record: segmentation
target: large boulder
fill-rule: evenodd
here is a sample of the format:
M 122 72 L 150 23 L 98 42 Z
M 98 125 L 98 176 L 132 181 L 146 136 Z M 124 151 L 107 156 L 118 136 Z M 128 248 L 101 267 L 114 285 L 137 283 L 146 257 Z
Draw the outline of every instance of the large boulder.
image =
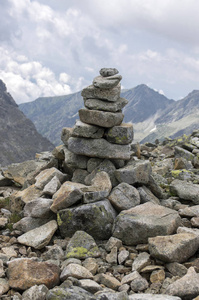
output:
M 57 215 L 58 223 L 61 235 L 65 238 L 66 237 L 71 237 L 77 230 L 81 230 L 86 232 L 91 235 L 95 239 L 103 240 L 110 238 L 112 230 L 113 222 L 117 214 L 116 212 L 108 200 L 105 199 L 101 201 L 93 203 L 83 205 L 76 207 L 66 209 L 59 211 Z
M 182 199 L 186 200 L 191 201 L 195 204 L 199 204 L 199 186 L 198 184 L 194 184 L 190 182 L 179 180 L 177 179 L 173 181 L 172 182 L 170 186 L 170 192 L 173 196 L 177 196 Z
M 153 237 L 159 235 L 169 235 L 175 232 L 181 221 L 179 214 L 175 211 L 149 202 L 121 212 L 114 221 L 113 232 L 113 236 L 122 240 L 124 244 L 129 245 L 136 245 L 142 243 L 147 243 L 149 237 Z

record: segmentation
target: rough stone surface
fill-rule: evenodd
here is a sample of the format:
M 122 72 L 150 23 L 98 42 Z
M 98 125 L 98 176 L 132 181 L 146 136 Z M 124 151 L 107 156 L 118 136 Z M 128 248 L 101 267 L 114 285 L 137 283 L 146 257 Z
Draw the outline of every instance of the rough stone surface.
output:
M 43 225 L 25 233 L 19 237 L 18 238 L 18 242 L 25 245 L 30 246 L 36 249 L 40 249 L 46 246 L 50 241 L 58 227 L 57 224 L 58 223 L 54 220 L 51 221 Z
M 66 287 L 68 288 L 55 287 L 54 289 L 50 290 L 49 291 L 46 297 L 46 300 L 85 300 L 93 300 L 93 295 L 82 288 L 78 286 L 77 286 Z
M 60 271 L 58 267 L 56 265 L 45 262 L 39 262 L 32 259 L 28 259 L 27 258 L 23 259 L 16 259 L 9 262 L 8 269 L 8 273 L 9 283 L 10 287 L 16 289 L 25 290 L 31 287 L 31 286 L 45 284 L 48 288 L 52 288 L 57 285 L 59 284 L 59 275 Z
M 151 203 L 147 202 L 147 203 L 137 206 L 126 211 L 122 211 L 116 218 L 114 222 L 113 231 L 113 236 L 118 238 L 122 240 L 124 244 L 129 245 L 136 245 L 142 243 L 147 243 L 149 237 L 153 237 L 159 235 L 167 235 L 171 234 L 175 232 L 180 223 L 180 218 L 177 212 L 173 210 Z
M 6 293 L 9 289 L 9 285 L 7 280 L 3 278 L 0 278 L 0 296 L 1 296 Z
M 63 281 L 67 279 L 67 278 L 71 276 L 80 279 L 92 279 L 93 277 L 93 275 L 84 267 L 78 264 L 70 263 L 72 264 L 70 264 L 64 268 L 60 276 L 61 281 Z
M 18 230 L 23 232 L 27 232 L 31 230 L 41 226 L 47 223 L 52 219 L 35 218 L 29 217 L 25 217 L 13 225 L 13 229 Z
M 22 294 L 22 300 L 44 300 L 46 299 L 46 295 L 48 292 L 48 288 L 43 284 L 38 286 L 37 285 L 33 286 L 27 290 Z
M 96 243 L 95 244 L 95 240 L 90 235 L 83 231 L 76 231 L 75 233 L 68 244 L 66 250 L 66 258 L 74 257 L 75 258 L 84 259 L 90 257 L 98 257 L 100 256 L 100 252 Z
M 139 193 L 136 188 L 126 183 L 121 183 L 115 187 L 111 192 L 111 193 L 108 198 L 117 211 L 127 210 L 135 206 L 140 204 L 140 198 Z
M 137 294 L 131 295 L 129 296 L 129 300 L 181 300 L 181 298 L 173 296 L 165 295 L 158 295 L 145 293 L 143 294 Z
M 81 94 L 83 98 L 85 98 L 92 99 L 90 98 L 105 100 L 112 102 L 113 102 L 117 101 L 120 97 L 120 95 L 121 87 L 119 83 L 118 85 L 111 89 L 103 89 L 97 88 L 92 85 L 89 86 L 83 89 Z
M 65 166 L 67 170 L 67 167 L 74 168 L 82 169 L 86 169 L 87 165 L 88 158 L 84 156 L 80 155 L 78 155 L 70 151 L 66 148 L 64 148 L 65 159 L 64 160 L 64 168 Z
M 124 116 L 121 112 L 117 112 L 115 113 L 103 111 L 93 110 L 83 108 L 79 110 L 79 116 L 81 121 L 85 123 L 99 126 L 107 128 L 111 128 L 111 127 L 119 125 L 122 123 Z
M 48 219 L 49 218 L 52 216 L 52 212 L 50 209 L 51 204 L 52 206 L 53 201 L 52 199 L 44 198 L 38 198 L 36 199 L 31 201 L 26 204 L 24 208 L 24 215 L 25 217 L 42 218 Z
M 94 99 L 84 99 L 84 103 L 86 108 L 96 110 L 106 111 L 113 112 L 117 112 L 121 111 L 124 106 L 128 104 L 128 100 L 127 100 L 124 98 L 120 98 L 116 101 L 114 102 L 104 101 L 106 100 Z
M 85 155 L 89 157 L 107 158 L 110 159 L 122 159 L 126 160 L 130 159 L 130 146 L 128 145 L 118 145 L 112 144 L 107 141 L 104 139 L 90 139 L 84 138 L 84 139 L 72 137 L 69 140 L 68 144 L 69 150 L 77 154 L 81 155 Z
M 140 201 L 142 204 L 148 202 L 153 202 L 155 204 L 160 204 L 160 202 L 158 198 L 145 186 L 142 186 L 137 189 L 139 193 L 140 197 Z
M 83 195 L 82 191 L 81 193 L 81 188 L 86 186 L 82 185 L 84 184 L 69 182 L 71 181 L 67 181 L 63 183 L 61 187 L 53 196 L 53 203 L 50 208 L 53 212 L 57 213 L 60 210 L 71 206 L 77 202 L 80 201 Z
M 36 182 L 35 183 L 35 187 L 39 189 L 43 189 L 46 184 L 55 176 L 59 179 L 60 182 L 63 182 L 65 175 L 56 168 L 54 167 L 52 167 L 52 168 L 41 171 L 35 178 Z
M 192 266 L 188 271 L 186 275 L 181 278 L 170 285 L 169 286 L 166 290 L 166 294 L 171 295 L 178 296 L 182 298 L 182 299 L 186 299 L 191 300 L 199 295 L 199 274 L 197 273 L 196 272 Z
M 77 120 L 73 130 L 73 132 L 72 136 L 75 137 L 95 138 L 102 138 L 104 133 L 104 129 L 100 127 L 97 126 L 84 123 L 79 120 Z
M 119 71 L 115 68 L 101 68 L 99 72 L 101 76 L 106 77 L 113 76 L 119 73 Z
M 101 240 L 110 238 L 113 224 L 113 222 L 116 216 L 116 212 L 113 208 L 108 200 L 103 200 L 98 202 L 89 204 L 85 204 L 81 206 L 67 209 L 59 211 L 58 216 L 58 223 L 61 235 L 64 237 L 70 237 L 78 230 L 82 230 L 86 232 L 91 235 L 95 239 Z
M 151 166 L 151 164 L 147 161 L 132 161 L 131 164 L 130 164 L 123 168 L 119 169 L 115 171 L 115 175 L 119 182 L 124 182 L 129 184 L 133 184 L 137 183 L 146 184 L 149 182 L 149 178 L 152 171 Z
M 170 186 L 170 191 L 172 194 L 173 195 L 177 196 L 182 199 L 191 201 L 195 204 L 199 204 L 199 185 L 197 184 L 193 184 L 193 183 L 180 180 L 177 179 L 173 181 Z
M 181 263 L 184 262 L 193 255 L 194 255 L 197 250 L 199 246 L 199 239 L 197 235 L 188 233 L 179 233 L 179 234 L 164 236 L 158 236 L 151 238 L 149 238 L 149 249 L 151 256 L 166 262 L 177 262 Z
M 122 76 L 118 74 L 117 75 L 109 76 L 108 77 L 98 76 L 93 79 L 93 83 L 94 87 L 102 89 L 111 89 L 118 85 L 122 78 Z
M 54 176 L 45 186 L 43 190 L 43 194 L 46 195 L 53 196 L 56 191 L 61 187 L 61 184 L 58 178 L 56 177 L 58 176 Z
M 134 135 L 133 126 L 131 123 L 122 123 L 121 125 L 115 126 L 111 128 L 106 131 L 105 136 L 108 141 L 112 143 L 124 145 L 126 144 L 130 144 L 133 140 Z
M 114 277 L 107 274 L 97 274 L 95 278 L 97 282 L 102 284 L 111 289 L 116 290 L 121 286 L 121 283 Z
M 141 253 L 137 256 L 133 262 L 132 267 L 132 271 L 136 271 L 140 272 L 143 268 L 151 264 L 150 257 L 150 256 L 147 252 L 143 252 Z

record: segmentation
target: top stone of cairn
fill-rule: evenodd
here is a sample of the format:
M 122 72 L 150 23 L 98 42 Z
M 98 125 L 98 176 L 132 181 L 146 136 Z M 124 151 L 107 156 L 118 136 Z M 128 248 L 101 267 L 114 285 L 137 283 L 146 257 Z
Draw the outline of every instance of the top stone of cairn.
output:
M 100 71 L 100 75 L 103 77 L 107 77 L 115 75 L 119 73 L 119 71 L 115 68 L 102 68 Z

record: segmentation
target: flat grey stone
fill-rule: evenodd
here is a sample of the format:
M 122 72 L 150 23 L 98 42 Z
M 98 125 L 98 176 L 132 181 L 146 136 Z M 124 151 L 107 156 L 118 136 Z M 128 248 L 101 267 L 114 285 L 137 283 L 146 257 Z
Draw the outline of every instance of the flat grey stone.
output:
M 65 146 L 64 151 L 65 157 L 64 161 L 63 166 L 65 165 L 73 168 L 80 169 L 85 169 L 87 168 L 87 164 L 88 158 L 82 155 L 78 155 L 72 152 L 68 149 Z
M 95 125 L 106 128 L 110 128 L 114 126 L 120 125 L 122 123 L 124 116 L 121 112 L 116 112 L 116 113 L 104 111 L 95 110 L 91 110 L 84 108 L 83 108 L 79 110 L 79 116 L 81 121 L 85 123 Z
M 122 110 L 125 106 L 126 105 L 128 104 L 128 100 L 124 98 L 119 98 L 117 101 L 113 102 L 108 101 L 104 100 L 96 99 L 89 99 L 85 98 L 84 101 L 84 103 L 85 107 L 89 109 L 98 110 L 110 112 L 118 112 Z
M 114 102 L 118 100 L 120 98 L 121 86 L 119 83 L 118 85 L 113 88 L 109 89 L 102 89 L 94 87 L 94 85 L 91 85 L 83 89 L 81 94 L 83 98 L 85 98 L 92 99 L 90 98 L 105 100 L 112 102 Z
M 47 223 L 51 220 L 52 220 L 52 217 L 48 219 L 40 218 L 25 217 L 23 218 L 13 225 L 13 229 L 18 230 L 23 232 L 27 232 L 31 230 L 41 226 Z
M 180 263 L 185 262 L 193 255 L 194 255 L 197 250 L 199 246 L 199 239 L 197 235 L 190 233 L 179 233 L 177 234 L 165 236 L 159 236 L 153 237 L 148 239 L 149 247 L 149 251 L 152 257 L 154 257 L 165 262 L 178 262 Z
M 153 202 L 155 204 L 160 204 L 160 202 L 158 198 L 145 186 L 141 186 L 143 187 L 138 187 L 138 189 L 137 189 L 139 193 L 141 201 L 142 204 L 148 202 Z
M 50 209 L 51 204 L 52 206 L 53 201 L 52 199 L 44 198 L 38 198 L 36 199 L 31 201 L 27 203 L 26 204 L 24 208 L 24 216 L 26 217 L 39 218 L 43 218 L 47 219 L 51 217 L 52 216 L 52 212 Z
M 77 120 L 75 126 L 74 125 L 72 136 L 77 137 L 95 138 L 102 138 L 104 133 L 104 129 L 100 127 L 97 126 L 84 123 L 79 120 Z
M 122 211 L 116 218 L 114 222 L 113 231 L 113 236 L 121 240 L 126 245 L 135 245 L 148 242 L 148 238 L 160 235 L 168 235 L 174 233 L 179 225 L 181 220 L 177 212 L 173 210 L 148 202 L 147 203 L 139 205 L 126 211 Z
M 176 179 L 177 180 L 172 181 L 172 182 L 170 185 L 170 193 L 173 195 L 177 196 L 182 199 L 186 200 L 191 201 L 195 204 L 199 204 L 199 186 L 198 184 L 194 184 L 191 182 L 184 181 Z
M 118 74 L 115 75 L 106 77 L 100 76 L 98 76 L 93 79 L 93 83 L 94 87 L 102 89 L 109 89 L 113 88 L 118 85 L 122 78 L 122 76 Z
M 129 300 L 181 300 L 181 298 L 173 296 L 165 295 L 166 294 L 161 295 L 151 294 L 143 293 L 145 294 L 137 294 L 129 295 Z
M 115 68 L 101 68 L 99 72 L 101 76 L 106 77 L 112 76 L 117 74 L 120 72 Z
M 115 175 L 119 182 L 124 182 L 129 184 L 133 184 L 137 183 L 146 184 L 149 182 L 151 173 L 152 172 L 151 165 L 148 161 L 131 161 L 130 164 L 129 164 L 123 168 L 118 169 L 115 171 Z
M 129 160 L 130 158 L 130 146 L 128 145 L 117 145 L 109 143 L 109 142 L 104 139 L 93 139 L 79 138 L 71 137 L 68 142 L 68 147 L 70 151 L 76 153 L 74 154 L 84 155 L 90 157 L 104 158 L 115 159 L 120 159 Z

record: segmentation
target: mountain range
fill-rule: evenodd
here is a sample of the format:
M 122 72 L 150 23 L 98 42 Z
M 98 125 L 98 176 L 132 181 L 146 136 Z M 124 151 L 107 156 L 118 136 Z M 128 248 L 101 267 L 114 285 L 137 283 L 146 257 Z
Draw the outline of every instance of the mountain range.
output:
M 121 97 L 126 98 L 129 102 L 123 110 L 125 115 L 124 122 L 133 122 L 135 135 L 135 141 L 144 142 L 148 141 L 153 142 L 157 139 L 162 140 L 166 137 L 174 138 L 183 134 L 189 134 L 195 129 L 199 128 L 199 91 L 195 90 L 182 99 L 177 101 L 168 98 L 144 84 L 142 84 L 130 89 L 121 91 Z M 79 118 L 78 114 L 78 110 L 84 106 L 83 99 L 81 96 L 81 91 L 76 93 L 64 96 L 50 97 L 42 97 L 31 102 L 20 104 L 19 108 L 35 125 L 39 133 L 51 141 L 53 144 L 58 145 L 61 143 L 60 134 L 63 127 L 73 127 L 75 123 L 75 120 Z
M 2 80 L 0 80 L 0 167 L 5 166 L 12 163 L 21 162 L 30 159 L 34 159 L 37 152 L 40 152 L 53 149 L 53 144 L 41 135 L 37 131 L 32 121 L 28 119 L 18 107 L 11 95 L 7 91 L 6 86 Z

